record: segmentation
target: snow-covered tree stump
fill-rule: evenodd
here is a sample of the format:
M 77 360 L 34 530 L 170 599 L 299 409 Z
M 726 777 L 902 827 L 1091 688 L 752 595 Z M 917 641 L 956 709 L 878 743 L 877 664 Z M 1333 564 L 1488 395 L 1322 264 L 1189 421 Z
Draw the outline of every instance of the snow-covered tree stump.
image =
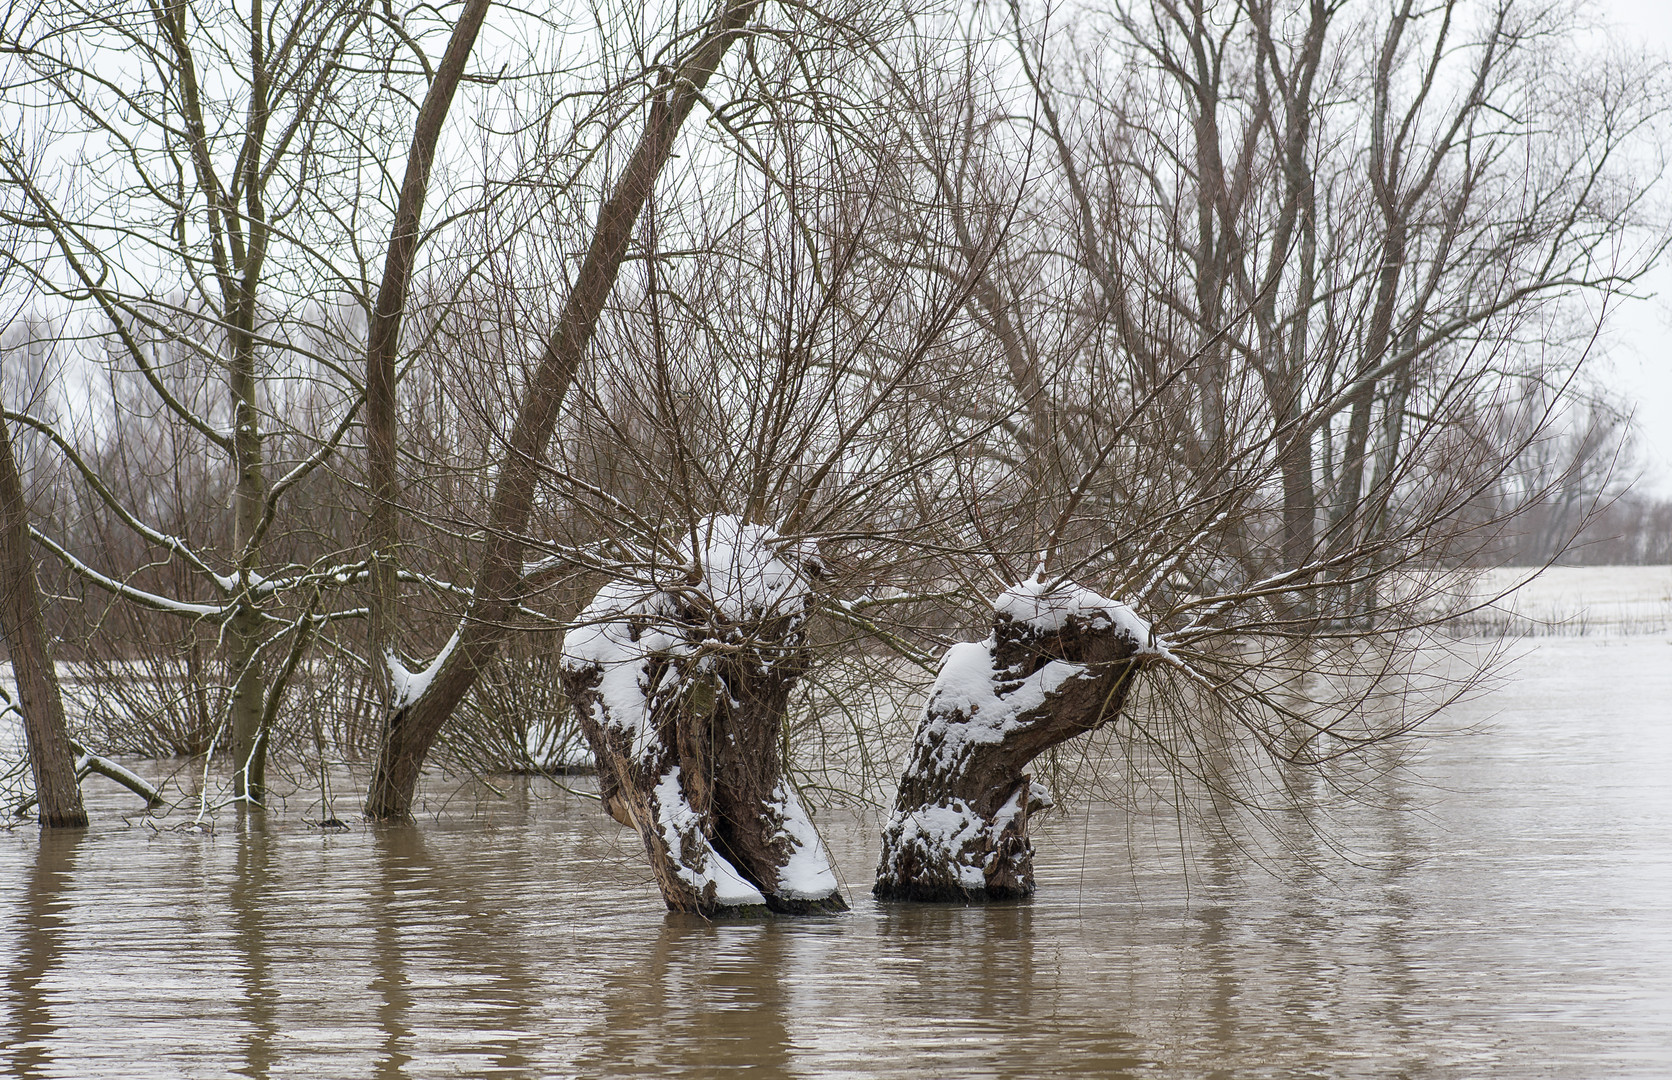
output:
M 790 691 L 807 666 L 808 652 L 803 632 L 807 587 L 820 568 L 815 551 L 733 517 L 717 516 L 699 524 L 699 553 L 686 568 L 646 582 L 621 580 L 606 584 L 565 634 L 562 683 L 598 758 L 601 794 L 611 815 L 638 830 L 669 910 L 709 915 L 756 910 L 798 914 L 847 910 L 824 847 L 784 770 L 783 727 Z
M 1065 582 L 1053 588 L 1035 579 L 1009 589 L 996 600 L 992 635 L 982 642 L 957 644 L 948 649 L 922 715 L 884 839 L 874 894 L 882 900 L 964 902 L 1017 899 L 1033 892 L 1032 847 L 1028 834 L 1029 816 L 1050 805 L 1050 794 L 1024 771 L 1040 752 L 1118 718 L 1136 671 L 1156 651 L 1147 624 L 1120 603 Z

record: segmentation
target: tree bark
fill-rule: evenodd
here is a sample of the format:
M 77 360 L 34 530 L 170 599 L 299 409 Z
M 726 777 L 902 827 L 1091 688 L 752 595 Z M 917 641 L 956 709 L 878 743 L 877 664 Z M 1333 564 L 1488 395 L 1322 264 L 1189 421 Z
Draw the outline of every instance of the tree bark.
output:
M 266 732 L 262 728 L 265 698 L 262 656 L 264 620 L 252 589 L 262 561 L 261 525 L 266 505 L 263 444 L 257 398 L 256 292 L 265 246 L 265 229 L 259 214 L 259 205 L 252 196 L 249 248 L 227 317 L 232 348 L 227 383 L 233 399 L 233 445 L 236 474 L 234 493 L 234 548 L 237 559 L 236 575 L 240 591 L 227 629 L 228 670 L 232 685 L 230 724 L 235 761 L 234 796 L 256 807 L 265 803 Z
M 263 724 L 266 695 L 260 652 L 263 641 L 263 620 L 260 612 L 252 603 L 240 602 L 228 625 L 229 658 L 228 666 L 233 682 L 230 709 L 232 744 L 235 763 L 234 780 L 234 798 L 259 808 L 265 804 L 266 733 Z
M 228 625 L 229 669 L 233 687 L 229 709 L 235 760 L 234 796 L 255 808 L 264 805 L 267 735 L 263 723 L 266 695 L 261 652 L 264 620 L 253 590 L 262 560 L 262 526 L 267 500 L 263 439 L 260 426 L 258 353 L 259 289 L 270 237 L 261 164 L 270 110 L 265 25 L 259 3 L 250 7 L 250 82 L 248 119 L 240 159 L 244 206 L 227 220 L 234 271 L 221 278 L 230 349 L 228 382 L 233 408 L 232 440 L 236 473 L 234 496 L 234 545 L 239 593 L 234 613 Z
M 442 127 L 492 0 L 468 0 L 451 34 L 449 42 L 417 117 L 382 277 L 370 316 L 366 364 L 366 415 L 367 484 L 370 495 L 368 532 L 371 587 L 368 640 L 375 678 L 388 706 L 390 683 L 385 655 L 395 648 L 394 608 L 396 603 L 399 536 L 396 397 L 397 364 L 400 333 L 421 232 L 421 220 L 431 170 Z
M 955 645 L 948 651 L 918 729 L 883 840 L 874 896 L 889 901 L 972 902 L 1019 899 L 1034 892 L 1029 818 L 1050 805 L 1050 795 L 1023 770 L 1043 751 L 1118 718 L 1136 672 L 1150 655 L 1147 627 L 1113 602 L 1104 612 L 1089 604 L 1045 619 L 1017 618 L 1000 600 L 991 636 L 983 642 Z
M 657 736 L 638 747 L 631 733 L 614 724 L 600 688 L 603 672 L 597 666 L 565 673 L 564 685 L 597 756 L 608 811 L 638 830 L 668 910 L 712 916 L 760 908 L 783 915 L 846 911 L 840 892 L 804 896 L 782 882 L 784 869 L 799 853 L 795 831 L 806 816 L 783 774 L 781 737 L 788 696 L 806 656 L 799 642 L 771 665 L 772 674 L 761 677 L 759 653 L 728 656 L 707 672 L 701 656 L 660 656 L 647 665 L 648 683 L 665 688 L 650 701 L 650 720 Z M 757 902 L 727 901 L 716 856 L 761 895 Z
M 565 636 L 563 687 L 597 756 L 606 810 L 638 831 L 669 910 L 710 916 L 759 909 L 788 915 L 847 910 L 821 841 L 786 774 L 783 738 L 790 693 L 808 664 L 804 606 L 798 598 L 757 615 L 738 613 L 696 584 L 679 592 L 605 589 Z
M 396 702 L 388 717 L 366 807 L 367 816 L 376 819 L 409 817 L 423 763 L 442 727 L 476 680 L 479 671 L 495 655 L 511 623 L 524 590 L 522 537 L 531 512 L 536 481 L 564 400 L 594 334 L 599 317 L 621 267 L 636 222 L 671 151 L 681 125 L 758 5 L 758 0 L 728 1 L 704 38 L 669 77 L 652 103 L 638 146 L 601 212 L 590 246 L 558 321 L 519 405 L 507 450 L 498 466 L 486 524 L 486 539 L 473 595 L 454 646 L 437 658 L 434 676 L 415 700 Z
M 42 827 L 83 828 L 89 822 L 83 805 L 60 690 L 48 651 L 30 545 L 27 505 L 7 426 L 0 422 L 0 617 L 14 673 Z

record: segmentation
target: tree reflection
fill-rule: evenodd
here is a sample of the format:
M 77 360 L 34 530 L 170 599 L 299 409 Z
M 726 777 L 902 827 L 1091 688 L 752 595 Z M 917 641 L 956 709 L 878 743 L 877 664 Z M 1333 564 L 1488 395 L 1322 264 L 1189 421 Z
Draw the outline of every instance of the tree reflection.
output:
M 241 1012 L 244 1023 L 244 1067 L 237 1071 L 242 1075 L 264 1080 L 271 1074 L 278 1031 L 279 992 L 268 951 L 267 896 L 272 880 L 271 858 L 273 841 L 265 815 L 241 812 L 233 878 L 227 891 L 232 913 L 233 945 L 240 960 L 239 975 L 242 986 Z
M 406 1077 L 405 1067 L 412 1059 L 409 1050 L 414 1034 L 410 1025 L 412 998 L 401 942 L 402 930 L 397 898 L 400 890 L 413 876 L 412 864 L 424 865 L 422 835 L 412 827 L 394 826 L 377 830 L 372 841 L 379 871 L 369 884 L 367 900 L 373 931 L 373 977 L 370 988 L 375 998 L 378 1024 L 382 1037 L 375 1074 L 380 1080 Z
M 382 1039 L 375 1074 L 379 1078 L 404 1077 L 428 1040 L 445 1045 L 450 1056 L 464 1049 L 474 1061 L 456 1063 L 464 1071 L 521 1076 L 543 1075 L 535 1057 L 543 1042 L 538 1004 L 549 989 L 523 963 L 525 941 L 520 917 L 506 910 L 504 903 L 527 881 L 525 868 L 510 868 L 511 880 L 502 860 L 485 858 L 474 842 L 457 855 L 443 837 L 430 839 L 416 826 L 378 827 L 372 840 L 378 868 L 368 898 L 373 928 L 373 982 Z
M 50 1046 L 58 1030 L 45 984 L 61 963 L 66 937 L 66 895 L 75 870 L 77 852 L 85 836 L 83 829 L 43 829 L 41 833 L 19 911 L 18 952 L 6 980 L 7 997 L 12 1005 L 15 1026 L 8 1044 L 13 1075 L 20 1077 L 45 1076 L 52 1065 Z
M 786 978 L 787 940 L 798 928 L 777 923 L 714 923 L 695 916 L 670 915 L 641 958 L 618 969 L 607 981 L 598 1041 L 577 1064 L 580 1075 L 647 1076 L 667 1075 L 728 1077 L 745 1070 L 751 1077 L 782 1078 L 792 1077 Z

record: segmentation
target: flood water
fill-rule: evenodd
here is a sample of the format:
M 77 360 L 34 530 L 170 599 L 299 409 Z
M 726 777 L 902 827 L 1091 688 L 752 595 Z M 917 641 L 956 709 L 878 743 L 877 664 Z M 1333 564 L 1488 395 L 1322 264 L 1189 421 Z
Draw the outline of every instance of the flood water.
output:
M 856 910 L 841 918 L 715 924 L 664 915 L 631 835 L 542 779 L 512 786 L 506 800 L 455 801 L 415 826 L 322 834 L 291 811 L 242 825 L 224 813 L 215 835 L 123 823 L 133 796 L 91 780 L 95 826 L 84 834 L 0 833 L 0 1064 L 13 1075 L 66 1077 L 899 1076 L 960 1077 L 1660 1077 L 1672 1075 L 1672 638 L 1548 638 L 1529 644 L 1508 686 L 1452 715 L 1489 733 L 1432 741 L 1415 773 L 1382 793 L 1399 805 L 1353 810 L 1339 825 L 1345 856 L 1297 826 L 1290 853 L 1260 837 L 1217 837 L 1110 806 L 1058 820 L 1038 833 L 1040 892 L 1029 904 L 979 908 L 874 905 L 867 894 L 876 846 L 874 822 L 821 817 Z

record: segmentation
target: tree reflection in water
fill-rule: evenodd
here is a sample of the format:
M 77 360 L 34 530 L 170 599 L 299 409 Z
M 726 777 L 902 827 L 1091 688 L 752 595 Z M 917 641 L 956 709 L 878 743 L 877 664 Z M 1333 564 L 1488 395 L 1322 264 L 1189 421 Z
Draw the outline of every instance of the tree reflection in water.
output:
M 235 839 L 236 854 L 228 891 L 237 966 L 242 986 L 240 1015 L 244 1022 L 242 1034 L 244 1064 L 238 1073 L 259 1080 L 266 1080 L 274 1064 L 275 1044 L 279 1037 L 279 991 L 268 950 L 269 915 L 284 919 L 284 911 L 270 912 L 269 901 L 273 840 L 265 814 L 240 811 Z
M 61 962 L 66 942 L 70 889 L 85 831 L 77 829 L 42 830 L 19 908 L 18 948 L 5 982 L 11 1014 L 11 1032 L 4 1048 L 13 1074 L 19 1077 L 45 1076 L 53 1064 L 52 1045 L 58 1030 L 48 983 Z
M 522 868 L 506 858 L 483 859 L 474 844 L 431 843 L 421 827 L 395 825 L 374 828 L 372 846 L 378 870 L 369 900 L 373 933 L 372 984 L 382 1038 L 375 1073 L 380 1078 L 406 1077 L 414 1071 L 431 1072 L 437 1056 L 445 1055 L 451 1066 L 486 1075 L 541 1076 L 538 1060 L 545 1040 L 539 1002 L 546 988 L 522 961 L 526 950 L 520 916 L 505 909 L 517 890 L 495 874 Z
M 792 1077 L 787 981 L 796 975 L 787 965 L 789 940 L 798 928 L 779 922 L 710 922 L 694 915 L 667 915 L 661 929 L 634 958 L 611 974 L 604 991 L 602 1021 L 576 1067 L 580 1075 L 637 1076 L 694 1075 L 728 1076 L 745 1069 L 749 1076 L 775 1079 Z

